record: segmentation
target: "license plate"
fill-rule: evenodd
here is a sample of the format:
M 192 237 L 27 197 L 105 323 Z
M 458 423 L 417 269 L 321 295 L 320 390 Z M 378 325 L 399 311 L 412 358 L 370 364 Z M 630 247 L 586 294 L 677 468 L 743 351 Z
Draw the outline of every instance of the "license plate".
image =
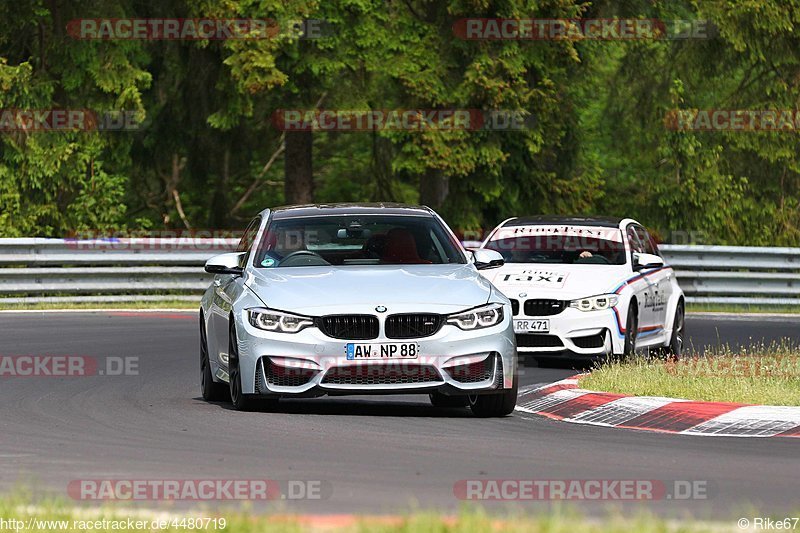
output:
M 346 346 L 346 360 L 373 359 L 417 359 L 419 356 L 419 345 L 415 343 L 348 343 Z
M 524 320 L 514 320 L 514 329 L 515 333 L 522 333 L 539 332 L 546 333 L 550 331 L 549 319 L 532 319 L 528 320 L 522 319 Z

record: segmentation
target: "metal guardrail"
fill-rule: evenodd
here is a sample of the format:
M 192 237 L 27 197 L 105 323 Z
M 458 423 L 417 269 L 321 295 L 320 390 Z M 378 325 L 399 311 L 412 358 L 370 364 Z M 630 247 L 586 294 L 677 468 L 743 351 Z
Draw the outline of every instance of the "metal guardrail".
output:
M 687 301 L 693 303 L 800 306 L 800 248 L 669 245 L 661 245 L 661 249 L 666 260 L 675 270 L 678 281 L 686 295 Z
M 239 239 L 163 238 L 139 238 L 86 240 L 27 238 L 0 238 L 0 303 L 126 302 L 135 301 L 199 301 L 199 295 L 211 282 L 212 276 L 204 272 L 202 266 L 209 257 L 235 249 Z
M 237 239 L 117 239 L 113 240 L 23 239 L 0 238 L 0 303 L 153 301 L 164 300 L 198 301 L 199 295 L 210 283 L 211 277 L 202 270 L 203 263 L 214 255 L 235 249 Z M 710 246 L 663 245 L 661 249 L 667 261 L 674 269 L 689 302 L 694 303 L 800 306 L 800 248 L 777 248 Z

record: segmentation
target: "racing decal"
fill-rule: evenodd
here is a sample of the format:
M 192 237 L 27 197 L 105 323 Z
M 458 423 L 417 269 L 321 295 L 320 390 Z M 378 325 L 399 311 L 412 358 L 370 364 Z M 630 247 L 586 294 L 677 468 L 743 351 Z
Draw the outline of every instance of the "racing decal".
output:
M 663 330 L 663 326 L 659 325 L 657 326 L 650 326 L 646 327 L 638 328 L 638 336 L 639 338 L 655 334 Z
M 666 300 L 663 293 L 656 292 L 655 296 L 649 292 L 644 292 L 644 302 L 643 307 L 646 309 L 650 309 L 655 312 L 663 311 L 666 303 Z
M 627 286 L 632 284 L 639 280 L 656 273 L 667 269 L 672 270 L 672 267 L 668 266 L 664 266 L 662 267 L 656 268 L 647 272 L 639 274 L 623 282 L 615 288 L 612 292 L 618 294 Z
M 664 325 L 658 325 L 656 326 L 649 326 L 641 327 L 637 329 L 637 333 L 638 337 L 642 337 L 651 335 L 659 332 L 664 329 Z M 617 326 L 618 334 L 620 338 L 624 338 L 625 334 L 627 330 L 622 324 L 617 307 L 613 307 L 615 321 Z
M 491 235 L 487 247 L 498 251 L 515 252 L 555 252 L 568 250 L 575 251 L 587 251 L 593 253 L 624 253 L 624 247 L 622 234 L 620 230 L 615 228 L 607 228 L 572 226 L 550 226 L 535 225 L 531 226 L 514 226 L 501 228 Z
M 496 283 L 509 284 L 522 284 L 529 286 L 548 288 L 562 288 L 569 274 L 559 272 L 534 269 L 524 269 L 524 270 L 512 272 L 501 272 L 496 275 L 493 281 Z
M 512 238 L 524 236 L 553 236 L 561 239 L 570 237 L 578 239 L 585 238 L 600 239 L 622 243 L 622 232 L 617 228 L 611 228 L 587 226 L 566 226 L 544 225 L 528 225 L 526 226 L 508 226 L 500 228 L 491 238 L 491 240 L 496 240 Z

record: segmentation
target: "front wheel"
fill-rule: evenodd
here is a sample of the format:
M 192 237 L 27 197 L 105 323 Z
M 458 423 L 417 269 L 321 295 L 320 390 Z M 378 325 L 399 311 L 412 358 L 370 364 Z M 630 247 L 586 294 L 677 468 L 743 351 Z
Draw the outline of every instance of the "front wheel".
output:
M 624 345 L 623 358 L 627 358 L 633 356 L 635 353 L 637 336 L 638 334 L 638 310 L 635 304 L 631 304 L 626 321 L 626 329 L 624 339 Z
M 200 356 L 201 378 L 201 388 L 202 398 L 206 401 L 224 401 L 230 398 L 228 387 L 223 383 L 219 383 L 214 381 L 211 369 L 210 362 L 205 324 L 201 314 L 200 321 Z
M 243 394 L 242 379 L 239 363 L 238 339 L 234 322 L 231 320 L 229 331 L 229 384 L 230 396 L 234 409 L 241 411 L 247 411 L 255 408 L 255 402 L 251 395 Z
M 685 336 L 685 310 L 683 304 L 679 303 L 676 310 L 673 325 L 672 334 L 669 343 L 662 349 L 663 357 L 668 360 L 676 361 L 681 357 L 683 349 Z
M 475 416 L 482 417 L 502 417 L 512 413 L 516 405 L 518 390 L 518 379 L 515 373 L 513 380 L 513 384 L 511 389 L 504 389 L 499 393 L 483 395 L 473 395 L 469 396 L 469 406 Z

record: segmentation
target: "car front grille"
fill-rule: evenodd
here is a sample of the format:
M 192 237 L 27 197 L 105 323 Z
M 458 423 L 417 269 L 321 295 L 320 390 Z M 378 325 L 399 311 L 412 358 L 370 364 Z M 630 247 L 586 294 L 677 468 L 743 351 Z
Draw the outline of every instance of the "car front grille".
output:
M 554 348 L 563 347 L 563 344 L 557 336 L 545 334 L 536 334 L 532 335 L 516 335 L 516 342 L 518 347 L 527 348 L 539 348 L 550 347 Z
M 292 368 L 276 365 L 268 358 L 264 360 L 266 371 L 266 380 L 269 385 L 284 387 L 297 387 L 307 384 L 316 375 L 317 370 L 305 368 Z
M 366 364 L 331 368 L 322 379 L 322 384 L 339 385 L 388 385 L 422 383 L 440 382 L 441 378 L 436 369 L 430 365 Z
M 462 383 L 475 383 L 485 381 L 491 379 L 495 365 L 495 360 L 496 356 L 493 355 L 480 362 L 457 366 L 446 369 L 447 373 L 455 380 Z
M 396 314 L 388 317 L 385 324 L 385 334 L 387 338 L 400 339 L 409 339 L 427 337 L 433 335 L 440 329 L 443 322 L 443 316 L 435 314 Z
M 569 301 L 550 299 L 530 299 L 525 301 L 524 306 L 524 311 L 527 316 L 550 316 L 559 314 L 569 306 Z
M 520 308 L 520 304 L 518 300 L 514 299 L 511 299 L 512 311 L 512 315 L 516 317 L 519 313 Z
M 379 333 L 379 322 L 376 316 L 370 315 L 329 315 L 317 319 L 317 327 L 326 335 L 330 337 L 339 339 L 362 340 L 377 338 Z
M 604 346 L 605 337 L 603 333 L 600 333 L 592 335 L 578 337 L 574 337 L 570 339 L 574 344 L 580 348 L 600 348 Z

